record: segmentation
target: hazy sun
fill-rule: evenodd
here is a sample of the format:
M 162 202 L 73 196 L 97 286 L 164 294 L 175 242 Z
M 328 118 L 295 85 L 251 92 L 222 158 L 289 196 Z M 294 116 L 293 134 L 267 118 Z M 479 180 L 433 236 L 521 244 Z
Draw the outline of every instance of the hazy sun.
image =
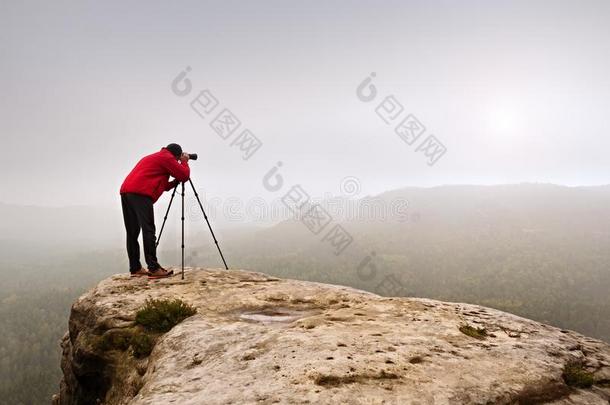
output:
M 488 124 L 490 129 L 493 133 L 500 134 L 509 134 L 515 130 L 515 115 L 509 110 L 505 108 L 494 108 L 488 111 Z

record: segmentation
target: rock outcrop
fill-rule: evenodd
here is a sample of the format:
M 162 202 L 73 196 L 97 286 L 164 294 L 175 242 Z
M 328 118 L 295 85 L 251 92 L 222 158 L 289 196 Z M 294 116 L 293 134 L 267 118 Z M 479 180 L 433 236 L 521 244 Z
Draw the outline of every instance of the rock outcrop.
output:
M 257 272 L 202 269 L 188 269 L 184 281 L 178 276 L 168 279 L 152 281 L 117 275 L 105 280 L 77 300 L 72 307 L 68 332 L 62 341 L 64 374 L 59 393 L 52 399 L 55 405 L 89 404 L 130 405 L 159 404 L 401 404 L 607 404 L 610 397 L 610 346 L 604 342 L 485 307 L 415 298 L 387 298 L 345 287 L 309 282 L 279 279 Z M 124 341 L 113 337 L 134 326 L 135 313 L 149 298 L 178 298 L 197 308 L 197 313 L 158 337 L 150 354 L 138 357 Z

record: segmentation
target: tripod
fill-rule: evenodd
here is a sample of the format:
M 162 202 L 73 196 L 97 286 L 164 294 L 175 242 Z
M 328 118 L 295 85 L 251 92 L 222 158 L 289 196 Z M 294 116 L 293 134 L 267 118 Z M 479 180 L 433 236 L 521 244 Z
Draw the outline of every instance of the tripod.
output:
M 184 203 L 185 189 L 183 182 L 176 185 L 173 190 L 170 200 L 156 244 L 158 247 L 165 224 L 178 186 L 181 185 L 181 232 L 182 236 L 181 245 L 181 279 L 184 280 L 184 250 L 185 246 L 184 241 Z M 190 177 L 188 181 L 191 186 L 202 212 L 215 244 L 223 262 L 225 269 L 228 270 L 228 267 L 224 257 L 204 209 L 197 192 Z

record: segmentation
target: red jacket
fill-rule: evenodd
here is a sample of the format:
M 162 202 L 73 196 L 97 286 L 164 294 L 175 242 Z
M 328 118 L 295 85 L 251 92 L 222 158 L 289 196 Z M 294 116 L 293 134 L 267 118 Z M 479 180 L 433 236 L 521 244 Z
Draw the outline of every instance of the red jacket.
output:
M 127 176 L 124 181 L 120 189 L 120 193 L 134 193 L 149 196 L 156 202 L 163 192 L 171 189 L 179 182 L 184 182 L 188 180 L 190 176 L 190 169 L 187 162 L 183 162 L 179 163 L 171 152 L 164 147 L 160 151 L 147 156 L 141 159 Z M 176 179 L 169 183 L 170 175 Z

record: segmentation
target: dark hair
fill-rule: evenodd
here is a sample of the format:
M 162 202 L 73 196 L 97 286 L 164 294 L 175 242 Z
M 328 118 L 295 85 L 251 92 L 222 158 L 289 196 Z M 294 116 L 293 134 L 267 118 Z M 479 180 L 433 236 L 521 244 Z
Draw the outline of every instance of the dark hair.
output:
M 180 157 L 182 153 L 182 149 L 180 145 L 175 143 L 171 143 L 166 146 L 166 149 L 170 151 L 176 158 Z

